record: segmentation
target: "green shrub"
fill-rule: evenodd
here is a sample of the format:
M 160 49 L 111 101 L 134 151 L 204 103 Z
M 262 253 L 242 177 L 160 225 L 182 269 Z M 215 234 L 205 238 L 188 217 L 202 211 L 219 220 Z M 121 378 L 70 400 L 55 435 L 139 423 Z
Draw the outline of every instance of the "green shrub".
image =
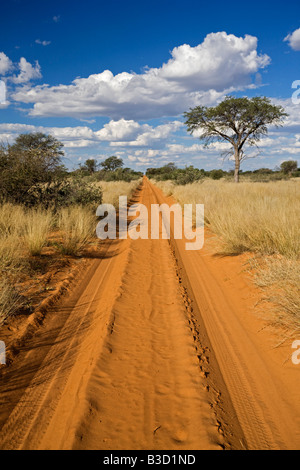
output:
M 86 206 L 94 204 L 100 205 L 102 201 L 102 191 L 101 187 L 91 184 L 87 184 L 79 179 L 65 179 L 43 184 L 37 184 L 28 190 L 26 200 L 24 201 L 27 206 L 31 207 L 39 205 L 46 209 L 51 208 L 55 210 L 61 207 L 68 207 L 72 205 L 79 205 Z
M 210 170 L 209 177 L 212 178 L 214 180 L 218 180 L 222 178 L 226 173 L 223 170 L 219 169 L 220 170 L 215 169 L 211 171 Z
M 116 168 L 118 169 L 112 171 L 108 171 L 103 169 L 95 173 L 98 181 L 107 181 L 105 182 L 122 181 L 129 182 L 134 181 L 139 179 L 143 176 L 143 172 L 137 172 L 129 168 Z

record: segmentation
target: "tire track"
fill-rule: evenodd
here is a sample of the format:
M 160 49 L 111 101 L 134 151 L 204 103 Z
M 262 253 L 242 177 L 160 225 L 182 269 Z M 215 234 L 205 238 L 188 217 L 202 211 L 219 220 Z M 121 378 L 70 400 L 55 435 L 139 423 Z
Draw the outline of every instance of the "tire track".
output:
M 43 435 L 47 429 L 57 406 L 59 404 L 70 375 L 75 372 L 77 381 L 81 380 L 84 356 L 82 352 L 82 342 L 86 339 L 87 333 L 93 329 L 94 315 L 105 284 L 105 278 L 112 269 L 114 258 L 95 261 L 84 282 L 83 292 L 79 291 L 79 298 L 75 297 L 74 305 L 71 299 L 66 299 L 66 305 L 61 306 L 56 313 L 56 317 L 68 315 L 68 318 L 42 362 L 28 387 L 24 391 L 23 395 L 13 410 L 0 432 L 1 449 L 34 449 L 38 447 Z M 43 327 L 33 340 L 32 349 L 25 360 L 24 366 L 17 371 L 26 374 L 27 370 L 33 367 L 33 363 L 37 363 L 34 356 L 43 343 L 47 345 L 47 341 L 52 341 L 52 332 L 57 326 L 54 321 L 54 325 L 48 325 L 49 333 L 49 339 Z M 102 324 L 102 330 L 105 331 L 105 313 L 102 309 L 98 323 Z M 91 348 L 88 352 L 89 357 L 97 345 L 97 342 L 90 344 Z M 108 253 L 111 244 L 108 244 Z
M 92 414 L 87 411 L 77 431 L 73 449 L 95 448 L 100 449 L 219 449 L 224 445 L 223 437 L 218 431 L 218 424 L 209 404 L 209 399 L 206 389 L 205 377 L 201 376 L 193 339 L 190 331 L 185 307 L 176 275 L 176 268 L 169 245 L 167 240 L 148 240 L 132 241 L 120 291 L 113 308 L 111 316 L 114 320 L 113 334 L 108 334 L 104 349 L 89 383 L 87 401 L 93 404 Z M 142 192 L 141 201 L 149 208 L 154 201 L 151 193 L 147 188 Z

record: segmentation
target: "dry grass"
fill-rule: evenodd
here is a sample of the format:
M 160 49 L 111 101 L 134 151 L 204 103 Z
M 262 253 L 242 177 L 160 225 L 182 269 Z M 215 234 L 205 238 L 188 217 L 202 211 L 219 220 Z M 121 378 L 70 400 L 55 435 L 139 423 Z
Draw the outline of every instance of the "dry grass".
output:
M 96 216 L 88 210 L 80 206 L 69 208 L 61 209 L 58 215 L 58 228 L 62 235 L 61 250 L 63 254 L 70 255 L 79 255 L 85 245 L 87 245 L 94 235 L 96 226 Z
M 53 223 L 53 216 L 51 211 L 33 210 L 29 210 L 25 211 L 22 207 L 9 204 L 0 205 L 0 270 L 8 268 L 12 269 L 14 265 L 20 264 L 20 259 L 26 252 L 30 255 L 35 256 L 40 254 L 42 249 L 47 243 L 49 233 Z
M 22 207 L 9 204 L 0 205 L 0 325 L 9 317 L 18 312 L 25 305 L 25 298 L 20 294 L 19 290 L 16 286 L 20 279 L 21 273 L 24 274 L 28 268 L 26 256 L 38 251 L 38 246 L 45 243 L 45 237 L 41 242 L 41 235 L 45 225 L 44 216 L 49 220 L 49 214 L 43 214 L 43 218 L 40 211 L 25 211 Z M 47 233 L 43 235 L 47 238 Z
M 228 253 L 239 253 L 247 251 L 256 252 L 264 254 L 280 254 L 289 258 L 298 258 L 300 250 L 300 181 L 295 181 L 268 183 L 242 183 L 238 185 L 230 182 L 206 180 L 202 183 L 195 183 L 184 186 L 177 186 L 169 182 L 161 182 L 156 184 L 168 195 L 173 195 L 180 204 L 189 203 L 201 203 L 205 205 L 205 217 L 206 223 L 215 234 L 219 236 L 224 250 Z
M 23 223 L 25 215 L 24 209 L 20 206 L 15 205 L 8 203 L 6 204 L 0 205 L 0 238 L 10 236 L 10 235 L 15 236 L 20 234 L 23 228 Z
M 21 207 L 10 204 L 5 204 L 0 207 L 0 275 L 7 274 L 8 270 L 10 274 L 14 273 L 20 266 L 22 257 L 22 244 L 20 241 L 20 236 L 24 226 L 25 212 Z
M 0 325 L 9 317 L 17 313 L 20 308 L 24 305 L 24 299 L 18 292 L 10 282 L 3 277 L 0 281 Z
M 256 183 L 244 182 L 237 184 L 224 181 L 213 181 L 209 180 L 184 186 L 177 186 L 170 182 L 163 182 L 155 183 L 168 195 L 172 195 L 180 204 L 189 203 L 205 203 L 205 223 L 217 237 L 219 242 L 221 252 L 229 254 L 238 254 L 244 252 L 258 253 L 254 282 L 264 290 L 264 297 L 273 307 L 273 315 L 272 322 L 290 329 L 300 329 L 300 294 L 299 290 L 300 280 L 299 258 L 300 250 L 300 180 L 296 180 L 265 183 Z
M 4 274 L 9 270 L 11 274 L 15 272 L 20 267 L 22 258 L 22 251 L 19 239 L 13 236 L 0 237 L 0 276 Z
M 25 219 L 23 224 L 24 228 L 23 237 L 24 244 L 27 249 L 32 256 L 40 255 L 43 248 L 47 243 L 48 239 L 49 233 L 53 225 L 53 215 L 51 211 L 32 210 L 26 213 Z
M 300 331 L 300 276 L 299 261 L 281 258 L 268 258 L 258 265 L 255 271 L 254 279 L 256 283 L 264 292 L 263 301 L 272 303 L 273 307 L 272 312 L 276 315 L 272 315 L 271 322 L 279 325 L 287 330 Z
M 38 260 L 43 248 L 47 245 L 50 233 L 53 228 L 55 218 L 51 210 L 45 211 L 39 209 L 26 210 L 22 207 L 5 204 L 0 207 L 0 324 L 8 318 L 18 312 L 24 305 L 24 298 L 19 291 L 18 285 L 20 281 L 29 278 L 32 274 L 33 261 L 39 265 Z M 96 217 L 87 210 L 80 207 L 74 207 L 62 211 L 55 217 L 59 222 L 57 229 L 63 231 L 62 251 L 66 254 L 77 255 L 84 245 L 88 241 L 96 227 Z

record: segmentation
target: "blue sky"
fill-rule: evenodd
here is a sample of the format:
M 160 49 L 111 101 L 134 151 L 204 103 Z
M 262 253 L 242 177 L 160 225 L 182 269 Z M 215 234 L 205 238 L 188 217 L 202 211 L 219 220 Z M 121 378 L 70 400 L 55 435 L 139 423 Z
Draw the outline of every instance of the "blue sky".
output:
M 300 78 L 300 3 L 295 1 L 278 2 L 254 1 L 244 4 L 240 2 L 157 0 L 139 2 L 130 0 L 109 2 L 88 0 L 84 2 L 15 0 L 1 3 L 0 78 L 7 85 L 6 101 L 0 105 L 0 140 L 11 142 L 19 133 L 41 131 L 52 134 L 65 143 L 66 163 L 70 168 L 91 157 L 101 160 L 110 155 L 118 155 L 123 158 L 126 165 L 143 170 L 150 166 L 159 166 L 172 160 L 180 167 L 191 164 L 200 168 L 231 168 L 233 162 L 223 162 L 221 155 L 224 145 L 216 144 L 205 150 L 196 136 L 188 136 L 181 114 L 193 105 L 214 105 L 229 93 L 239 96 L 265 95 L 285 107 L 289 115 L 282 130 L 270 129 L 270 135 L 261 144 L 260 153 L 250 148 L 249 156 L 258 156 L 245 162 L 244 168 L 274 167 L 287 158 L 300 161 L 300 105 L 292 102 L 292 83 Z

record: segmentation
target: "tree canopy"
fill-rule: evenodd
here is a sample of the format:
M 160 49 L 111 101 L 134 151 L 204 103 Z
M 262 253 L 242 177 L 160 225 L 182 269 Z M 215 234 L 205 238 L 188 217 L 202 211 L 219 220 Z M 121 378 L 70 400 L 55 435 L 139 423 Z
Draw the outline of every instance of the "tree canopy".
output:
M 87 159 L 84 164 L 85 165 L 80 165 L 80 169 L 87 172 L 87 173 L 91 174 L 95 173 L 98 169 L 99 164 L 96 163 L 98 162 L 94 159 Z
M 283 173 L 286 174 L 290 174 L 290 175 L 297 170 L 298 166 L 298 165 L 297 161 L 292 160 L 288 160 L 281 163 L 280 167 Z
M 114 171 L 119 168 L 121 168 L 124 164 L 122 159 L 118 157 L 114 156 L 110 156 L 112 157 L 109 157 L 102 162 L 100 164 L 106 172 L 107 171 Z
M 65 154 L 62 150 L 63 144 L 54 137 L 53 136 L 40 133 L 30 133 L 28 134 L 20 134 L 16 139 L 14 144 L 9 147 L 9 153 L 20 161 L 21 159 L 27 163 L 29 160 L 33 161 L 35 166 L 44 171 L 47 172 L 55 171 L 61 164 L 61 157 Z
M 46 135 L 41 133 L 33 134 L 20 134 L 12 145 L 2 145 L 0 148 L 0 187 L 1 197 L 21 203 L 25 200 L 28 194 L 28 190 L 34 185 L 53 181 L 53 179 L 59 177 L 65 170 L 61 162 L 61 157 L 65 154 L 62 150 L 63 144 L 50 135 Z
M 282 126 L 283 118 L 287 115 L 282 107 L 273 105 L 269 99 L 265 97 L 243 98 L 236 98 L 228 95 L 221 103 L 214 107 L 197 106 L 184 114 L 188 131 L 192 134 L 198 130 L 200 140 L 204 141 L 206 146 L 213 142 L 225 142 L 229 143 L 231 147 L 227 155 L 234 155 L 235 165 L 234 181 L 238 182 L 241 162 L 248 157 L 245 151 L 245 145 L 252 146 L 256 146 L 263 136 L 268 135 L 268 125 Z

